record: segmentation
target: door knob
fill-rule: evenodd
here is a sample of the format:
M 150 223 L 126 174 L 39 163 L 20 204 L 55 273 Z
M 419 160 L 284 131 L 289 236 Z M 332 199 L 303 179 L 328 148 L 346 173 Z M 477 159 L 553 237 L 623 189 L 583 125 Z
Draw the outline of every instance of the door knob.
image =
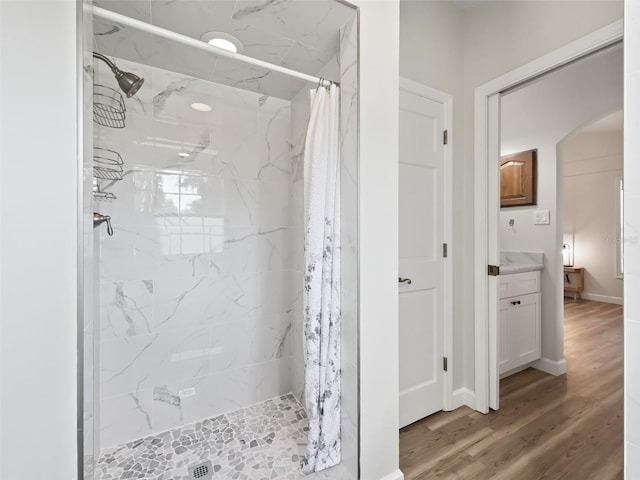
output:
M 412 283 L 411 279 L 407 278 L 398 277 L 398 282 L 401 283 L 405 283 L 410 284 Z

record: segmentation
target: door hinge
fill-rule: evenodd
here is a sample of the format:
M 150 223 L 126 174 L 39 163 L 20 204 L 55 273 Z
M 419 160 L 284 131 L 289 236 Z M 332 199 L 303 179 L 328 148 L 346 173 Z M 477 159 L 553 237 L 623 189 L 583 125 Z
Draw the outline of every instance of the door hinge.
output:
M 443 257 L 446 258 L 447 258 L 448 254 L 448 246 L 445 242 L 443 245 Z
M 446 373 L 448 370 L 448 359 L 447 357 L 443 357 L 443 369 Z
M 446 145 L 448 144 L 448 130 L 444 130 L 443 133 L 443 144 Z
M 499 276 L 500 274 L 500 270 L 499 266 L 495 265 L 488 265 L 488 275 L 491 276 Z

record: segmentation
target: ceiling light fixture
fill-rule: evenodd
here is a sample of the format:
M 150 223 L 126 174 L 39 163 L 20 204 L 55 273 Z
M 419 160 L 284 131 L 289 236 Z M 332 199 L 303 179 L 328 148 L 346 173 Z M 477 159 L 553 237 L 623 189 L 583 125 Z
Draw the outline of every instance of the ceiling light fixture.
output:
M 223 32 L 211 31 L 213 32 L 207 32 L 201 35 L 200 39 L 205 42 L 233 53 L 241 53 L 244 47 L 241 41 L 234 36 Z
M 191 108 L 197 111 L 204 112 L 209 112 L 213 109 L 210 105 L 203 103 L 195 102 L 191 104 Z

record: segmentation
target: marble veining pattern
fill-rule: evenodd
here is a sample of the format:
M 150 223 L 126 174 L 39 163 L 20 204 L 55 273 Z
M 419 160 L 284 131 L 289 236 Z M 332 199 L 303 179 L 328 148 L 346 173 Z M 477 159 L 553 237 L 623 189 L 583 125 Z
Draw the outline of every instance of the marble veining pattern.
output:
M 101 293 L 103 328 L 101 332 L 102 338 L 140 335 L 151 332 L 153 328 L 153 282 L 149 280 L 142 280 L 138 281 L 114 282 L 103 283 Z
M 102 187 L 116 195 L 116 201 L 100 205 L 100 212 L 111 216 L 115 232 L 112 237 L 97 229 L 99 237 L 100 379 L 99 399 L 104 421 L 99 430 L 102 447 L 107 447 L 250 405 L 291 391 L 291 357 L 293 308 L 301 281 L 290 273 L 298 267 L 297 258 L 291 254 L 300 238 L 300 228 L 292 216 L 293 206 L 302 200 L 291 196 L 291 105 L 286 101 L 115 58 L 117 65 L 146 78 L 144 86 L 134 98 L 127 100 L 126 129 L 95 128 L 94 144 L 119 151 L 127 167 L 123 180 Z M 94 65 L 97 82 L 113 83 L 113 74 L 102 64 Z M 195 112 L 189 105 L 195 101 L 211 104 L 211 112 Z
M 235 411 L 204 420 L 152 436 L 146 437 L 104 450 L 99 458 L 95 474 L 95 480 L 138 478 L 158 480 L 188 480 L 188 466 L 209 460 L 213 463 L 213 479 L 226 479 L 262 480 L 272 479 L 285 480 L 302 478 L 298 470 L 306 442 L 307 421 L 303 407 L 291 393 Z M 155 393 L 169 402 L 175 401 L 163 390 Z
M 540 270 L 544 269 L 544 255 L 540 252 L 528 252 L 506 251 L 500 251 L 500 270 L 501 274 L 509 274 Z
M 236 36 L 244 45 L 243 55 L 315 75 L 338 54 L 340 46 L 338 31 L 353 15 L 354 9 L 336 0 L 297 1 L 289 0 L 218 0 L 209 2 L 201 1 L 151 1 L 139 2 L 115 0 L 93 0 L 97 6 L 197 39 L 206 31 L 222 31 Z M 289 99 L 307 85 L 305 81 L 225 59 L 151 35 L 107 21 L 95 19 L 96 48 L 104 54 L 169 70 L 182 72 L 195 77 Z M 338 75 L 329 78 L 338 81 Z

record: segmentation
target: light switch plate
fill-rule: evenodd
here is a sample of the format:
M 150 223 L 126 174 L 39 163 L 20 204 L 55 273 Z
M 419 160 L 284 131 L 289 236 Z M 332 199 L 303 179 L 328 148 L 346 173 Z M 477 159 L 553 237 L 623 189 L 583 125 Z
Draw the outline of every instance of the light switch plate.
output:
M 534 212 L 534 225 L 549 225 L 550 223 L 550 211 L 548 210 L 537 210 L 535 211 Z

